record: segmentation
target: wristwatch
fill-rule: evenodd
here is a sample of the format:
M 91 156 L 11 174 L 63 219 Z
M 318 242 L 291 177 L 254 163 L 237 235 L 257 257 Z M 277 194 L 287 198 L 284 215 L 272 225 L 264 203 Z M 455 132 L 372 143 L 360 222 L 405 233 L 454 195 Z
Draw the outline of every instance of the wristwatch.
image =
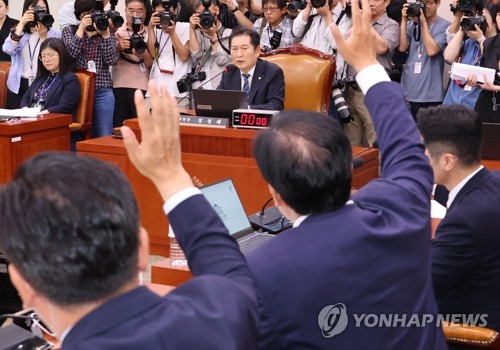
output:
M 24 36 L 24 32 L 21 33 L 21 35 L 19 35 L 15 33 L 16 27 L 13 27 L 11 30 L 11 34 L 10 36 L 13 41 L 17 41 L 22 40 L 20 39 Z
M 239 7 L 237 6 L 236 5 L 235 9 L 232 10 L 233 14 L 234 13 L 239 10 Z

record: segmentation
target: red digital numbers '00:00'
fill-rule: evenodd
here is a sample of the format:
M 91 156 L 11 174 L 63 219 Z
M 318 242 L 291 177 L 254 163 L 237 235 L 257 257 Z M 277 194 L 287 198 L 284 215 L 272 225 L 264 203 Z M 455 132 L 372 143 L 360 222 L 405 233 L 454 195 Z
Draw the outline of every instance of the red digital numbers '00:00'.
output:
M 254 114 L 250 114 L 242 113 L 240 116 L 240 125 L 259 126 L 267 126 L 268 121 L 266 117 L 258 117 Z

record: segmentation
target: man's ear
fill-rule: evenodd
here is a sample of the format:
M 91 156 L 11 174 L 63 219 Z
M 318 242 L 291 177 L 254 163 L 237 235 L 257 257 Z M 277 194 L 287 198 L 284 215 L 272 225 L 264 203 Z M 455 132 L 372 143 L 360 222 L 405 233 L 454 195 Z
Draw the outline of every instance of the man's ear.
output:
M 22 300 L 24 309 L 34 307 L 33 302 L 38 293 L 31 285 L 22 275 L 19 271 L 13 264 L 9 264 L 8 269 L 10 278 L 14 286 L 17 290 Z
M 455 167 L 457 163 L 458 159 L 454 154 L 450 153 L 444 153 L 441 158 L 440 160 L 444 170 L 448 172 L 452 171 Z
M 138 233 L 139 237 L 138 256 L 138 267 L 139 271 L 146 271 L 149 261 L 149 237 L 147 232 L 146 229 L 141 226 Z
M 269 191 L 274 200 L 276 206 L 280 206 L 284 204 L 286 204 L 285 203 L 280 195 L 272 186 L 268 184 Z

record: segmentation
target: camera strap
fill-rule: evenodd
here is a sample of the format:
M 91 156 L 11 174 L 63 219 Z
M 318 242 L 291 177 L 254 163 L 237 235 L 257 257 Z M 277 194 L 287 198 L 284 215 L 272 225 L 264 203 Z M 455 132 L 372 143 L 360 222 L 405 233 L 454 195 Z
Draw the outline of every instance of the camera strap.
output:
M 122 51 L 119 56 L 120 56 L 120 58 L 129 63 L 138 65 L 144 63 L 144 60 L 142 58 L 138 61 L 133 60 L 133 59 L 126 57 Z
M 262 20 L 259 30 L 259 37 L 262 37 L 262 34 L 265 27 L 267 23 L 266 19 L 263 16 Z
M 197 69 L 197 72 L 202 71 L 204 67 L 209 58 L 212 53 L 212 46 L 211 44 L 204 54 L 202 62 Z M 227 50 L 221 42 L 221 39 L 220 39 L 223 34 L 224 30 L 226 29 L 225 27 L 221 25 L 221 27 L 217 30 L 216 35 L 219 43 L 223 49 L 227 52 L 229 52 Z M 201 33 L 204 38 L 206 38 L 210 39 L 202 33 Z

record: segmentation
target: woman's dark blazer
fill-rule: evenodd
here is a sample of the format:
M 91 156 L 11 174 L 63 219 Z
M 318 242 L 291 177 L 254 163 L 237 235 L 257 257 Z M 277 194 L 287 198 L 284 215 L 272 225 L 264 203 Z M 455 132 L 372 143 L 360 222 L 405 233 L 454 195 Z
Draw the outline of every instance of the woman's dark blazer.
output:
M 81 96 L 81 89 L 79 81 L 75 73 L 71 72 L 67 72 L 64 74 L 58 76 L 48 92 L 45 108 L 51 113 L 72 114 L 73 116 L 73 121 L 76 121 L 76 108 Z M 33 102 L 33 95 L 39 87 L 44 82 L 47 77 L 46 75 L 36 78 L 22 98 L 21 103 L 21 107 L 29 107 Z

